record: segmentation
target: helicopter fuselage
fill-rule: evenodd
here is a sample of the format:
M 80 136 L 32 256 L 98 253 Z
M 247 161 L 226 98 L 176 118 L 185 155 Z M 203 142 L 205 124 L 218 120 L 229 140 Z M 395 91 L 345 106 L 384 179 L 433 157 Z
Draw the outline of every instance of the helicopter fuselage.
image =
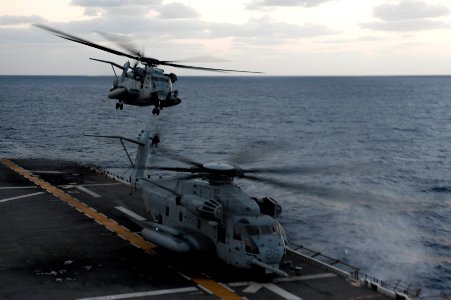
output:
M 136 140 L 119 136 L 89 135 L 123 140 L 139 145 L 134 164 L 126 151 L 133 168 L 129 181 L 133 189 L 141 191 L 145 208 L 147 213 L 147 218 L 136 219 L 136 215 L 130 215 L 142 228 L 141 235 L 149 241 L 163 248 L 180 253 L 193 252 L 214 251 L 218 257 L 230 265 L 242 268 L 264 270 L 266 273 L 289 276 L 279 268 L 285 253 L 286 238 L 283 228 L 275 218 L 281 213 L 281 208 L 273 198 L 251 198 L 233 183 L 233 179 L 239 176 L 243 177 L 247 171 L 223 162 L 207 163 L 203 164 L 192 162 L 193 168 L 158 168 L 161 170 L 191 173 L 188 177 L 169 177 L 162 174 L 146 174 L 148 154 L 159 142 L 158 136 L 151 137 L 149 131 L 143 129 Z
M 283 228 L 274 217 L 260 213 L 259 204 L 231 183 L 215 185 L 203 180 L 161 180 L 161 184 L 184 196 L 180 198 L 160 187 L 147 183 L 142 184 L 143 197 L 146 209 L 151 215 L 155 223 L 160 224 L 143 230 L 143 236 L 155 243 L 176 252 L 184 252 L 213 250 L 220 259 L 233 266 L 243 268 L 255 268 L 258 263 L 265 265 L 266 269 L 278 270 L 284 254 L 285 246 L 285 240 Z
M 119 100 L 119 104 L 123 103 L 136 106 L 155 106 L 156 110 L 180 104 L 181 100 L 178 96 L 178 92 L 173 90 L 173 83 L 177 77 L 173 74 L 164 74 L 164 70 L 158 68 L 145 65 L 144 67 L 134 67 L 131 71 L 127 71 L 130 66 L 128 62 L 124 65 L 124 70 L 121 76 L 114 81 L 113 85 L 108 94 L 108 98 Z
M 179 68 L 209 71 L 231 72 L 252 73 L 261 73 L 257 72 L 236 70 L 201 67 L 180 64 L 174 61 L 166 60 L 159 60 L 155 58 L 142 56 L 144 54 L 128 43 L 119 43 L 117 37 L 113 37 L 107 34 L 103 34 L 125 49 L 125 53 L 87 40 L 51 27 L 40 24 L 32 24 L 51 33 L 58 37 L 117 55 L 129 58 L 135 60 L 136 64 L 130 68 L 130 62 L 126 62 L 123 67 L 111 61 L 91 58 L 90 59 L 101 62 L 110 64 L 116 76 L 116 79 L 108 95 L 109 98 L 119 100 L 116 104 L 116 109 L 123 109 L 123 104 L 138 106 L 155 106 L 152 113 L 158 115 L 163 107 L 168 107 L 176 105 L 181 102 L 177 92 L 172 90 L 172 85 L 177 79 L 176 74 L 165 74 L 162 69 L 157 68 L 157 66 L 164 65 Z M 114 67 L 124 70 L 121 77 L 117 77 Z M 138 63 L 142 63 L 143 67 L 138 67 Z

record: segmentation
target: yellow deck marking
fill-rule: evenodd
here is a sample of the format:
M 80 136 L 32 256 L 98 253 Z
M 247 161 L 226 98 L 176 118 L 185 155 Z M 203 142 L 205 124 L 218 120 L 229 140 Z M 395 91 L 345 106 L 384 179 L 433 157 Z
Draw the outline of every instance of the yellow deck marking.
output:
M 88 206 L 79 200 L 60 189 L 34 175 L 11 161 L 7 159 L 1 159 L 0 162 L 11 169 L 52 194 L 56 197 L 70 205 L 87 216 L 102 224 L 109 230 L 115 233 L 135 246 L 145 251 L 151 255 L 155 255 L 156 251 L 154 250 L 157 246 L 151 243 L 112 220 Z M 238 295 L 211 279 L 200 277 L 191 277 L 192 281 L 212 292 L 222 299 L 230 300 L 243 299 Z
M 222 299 L 238 300 L 238 299 L 242 300 L 243 298 L 236 294 L 232 291 L 226 288 L 217 282 L 211 279 L 198 277 L 191 277 L 191 279 L 199 285 L 205 288 L 210 291 L 214 294 Z
M 142 249 L 151 255 L 155 255 L 156 253 L 153 249 L 157 247 L 157 246 L 151 243 L 122 226 L 113 221 L 104 215 L 100 214 L 94 209 L 88 206 L 84 203 L 60 189 L 43 180 L 9 160 L 3 159 L 0 161 L 6 166 L 18 173 L 55 196 L 78 210 L 115 233 L 126 240 Z

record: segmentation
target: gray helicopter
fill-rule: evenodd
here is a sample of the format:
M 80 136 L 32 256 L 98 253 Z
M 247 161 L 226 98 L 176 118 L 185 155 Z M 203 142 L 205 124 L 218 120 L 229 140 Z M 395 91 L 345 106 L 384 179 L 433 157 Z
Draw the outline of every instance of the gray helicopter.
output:
M 110 64 L 116 77 L 112 87 L 108 94 L 108 98 L 117 100 L 116 109 L 123 110 L 123 104 L 138 106 L 154 106 L 152 113 L 158 115 L 163 108 L 177 105 L 181 103 L 181 99 L 178 96 L 178 91 L 173 89 L 173 83 L 177 82 L 177 77 L 175 73 L 166 74 L 163 69 L 156 66 L 163 65 L 179 68 L 221 72 L 260 73 L 260 72 L 245 71 L 213 68 L 201 67 L 178 64 L 176 61 L 160 60 L 150 57 L 146 57 L 130 43 L 108 34 L 103 35 L 125 49 L 127 53 L 106 47 L 64 32 L 41 24 L 34 24 L 34 26 L 50 32 L 56 36 L 117 55 L 126 57 L 135 61 L 133 66 L 128 60 L 124 65 L 120 65 L 115 62 L 92 58 L 89 59 L 96 61 Z M 123 70 L 119 78 L 114 67 Z M 138 66 L 140 62 L 142 67 Z
M 142 192 L 145 207 L 152 220 L 142 220 L 138 223 L 142 228 L 141 235 L 149 241 L 161 247 L 177 253 L 212 251 L 224 262 L 238 268 L 252 269 L 279 276 L 289 276 L 279 268 L 285 254 L 286 236 L 283 228 L 277 220 L 282 210 L 281 206 L 271 198 L 257 198 L 251 197 L 241 190 L 232 180 L 237 179 L 244 179 L 264 182 L 277 185 L 278 181 L 258 176 L 262 173 L 283 173 L 281 169 L 260 168 L 242 169 L 227 162 L 198 163 L 176 154 L 171 154 L 171 158 L 190 165 L 190 167 L 167 167 L 146 165 L 150 151 L 160 143 L 159 135 L 151 136 L 148 131 L 142 131 L 136 140 L 118 136 L 94 135 L 90 136 L 120 139 L 133 168 L 129 181 L 133 189 Z M 136 158 L 133 162 L 124 144 L 124 140 L 138 145 Z M 182 174 L 164 176 L 160 171 L 182 173 Z M 151 170 L 150 174 L 146 174 L 146 170 Z

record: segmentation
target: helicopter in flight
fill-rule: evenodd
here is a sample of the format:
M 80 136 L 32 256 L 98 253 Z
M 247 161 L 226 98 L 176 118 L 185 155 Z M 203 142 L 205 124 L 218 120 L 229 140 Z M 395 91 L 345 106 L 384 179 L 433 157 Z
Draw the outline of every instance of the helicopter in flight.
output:
M 129 181 L 133 191 L 141 191 L 146 211 L 151 217 L 147 220 L 133 220 L 142 227 L 141 234 L 143 238 L 165 249 L 178 253 L 213 251 L 221 260 L 234 267 L 262 271 L 266 274 L 278 276 L 289 276 L 279 268 L 284 258 L 286 242 L 285 231 L 277 219 L 283 209 L 274 199 L 266 197 L 262 198 L 251 197 L 234 183 L 234 179 L 243 179 L 287 187 L 282 182 L 271 178 L 259 176 L 262 174 L 276 174 L 293 173 L 293 169 L 275 168 L 251 168 L 243 169 L 231 163 L 221 162 L 199 163 L 174 153 L 170 154 L 165 147 L 165 152 L 171 158 L 190 166 L 183 167 L 147 166 L 148 154 L 153 151 L 160 141 L 158 134 L 152 137 L 149 131 L 142 130 L 137 139 L 115 136 L 84 134 L 89 136 L 120 139 L 133 168 Z M 124 144 L 124 140 L 138 145 L 136 157 L 133 162 Z M 161 174 L 161 172 L 175 172 L 177 175 Z M 146 173 L 149 169 L 151 174 Z
M 201 67 L 180 64 L 175 61 L 163 60 L 144 56 L 142 52 L 137 50 L 130 44 L 124 41 L 119 41 L 110 35 L 102 34 L 126 50 L 126 53 L 94 43 L 89 41 L 42 24 L 33 24 L 34 26 L 50 32 L 56 36 L 78 43 L 117 55 L 126 57 L 135 61 L 132 66 L 128 60 L 123 66 L 114 62 L 100 59 L 90 58 L 92 60 L 105 63 L 110 64 L 113 70 L 115 77 L 113 85 L 108 94 L 108 98 L 117 100 L 116 109 L 122 110 L 124 104 L 136 106 L 154 106 L 152 113 L 155 115 L 159 115 L 161 109 L 177 105 L 181 103 L 178 91 L 173 89 L 173 85 L 177 80 L 176 74 L 172 73 L 166 74 L 159 66 L 169 66 L 179 68 L 207 71 L 228 72 L 253 73 L 260 73 L 262 72 L 245 71 L 215 68 Z M 115 68 L 123 70 L 119 77 L 115 70 Z

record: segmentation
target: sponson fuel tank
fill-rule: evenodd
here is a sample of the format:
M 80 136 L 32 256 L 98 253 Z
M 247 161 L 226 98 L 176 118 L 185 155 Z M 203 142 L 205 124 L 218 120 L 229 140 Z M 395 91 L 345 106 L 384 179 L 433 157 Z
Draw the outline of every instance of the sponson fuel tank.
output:
M 116 99 L 127 92 L 127 89 L 122 87 L 118 88 L 117 88 L 110 91 L 108 95 L 108 98 L 112 99 Z
M 151 225 L 142 230 L 141 235 L 147 240 L 159 246 L 174 252 L 181 253 L 204 251 L 213 251 L 215 248 L 211 241 L 203 235 L 197 232 L 193 232 L 182 229 L 175 228 L 152 222 L 147 224 Z
M 183 253 L 190 252 L 191 248 L 187 242 L 183 239 L 164 231 L 159 228 L 144 228 L 141 233 L 144 238 L 149 241 L 159 246 L 167 249 L 174 252 Z

